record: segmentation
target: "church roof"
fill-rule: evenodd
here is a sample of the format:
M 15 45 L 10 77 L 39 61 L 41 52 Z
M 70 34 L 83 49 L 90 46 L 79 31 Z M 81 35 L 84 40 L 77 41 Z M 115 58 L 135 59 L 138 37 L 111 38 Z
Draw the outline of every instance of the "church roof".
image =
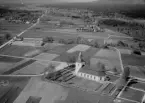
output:
M 103 71 L 101 71 L 96 67 L 88 65 L 85 65 L 84 67 L 79 70 L 79 72 L 80 72 L 92 75 L 99 76 L 101 77 L 106 75 L 107 74 Z

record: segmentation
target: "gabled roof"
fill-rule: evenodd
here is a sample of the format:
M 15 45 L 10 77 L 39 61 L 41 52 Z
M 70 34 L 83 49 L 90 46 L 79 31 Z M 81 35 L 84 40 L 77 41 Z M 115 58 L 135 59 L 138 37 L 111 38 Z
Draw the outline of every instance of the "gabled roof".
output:
M 101 70 L 97 69 L 97 67 L 88 65 L 85 65 L 84 67 L 79 70 L 79 72 L 80 72 L 92 75 L 99 76 L 101 77 L 106 75 L 107 74 L 103 71 L 99 71 Z

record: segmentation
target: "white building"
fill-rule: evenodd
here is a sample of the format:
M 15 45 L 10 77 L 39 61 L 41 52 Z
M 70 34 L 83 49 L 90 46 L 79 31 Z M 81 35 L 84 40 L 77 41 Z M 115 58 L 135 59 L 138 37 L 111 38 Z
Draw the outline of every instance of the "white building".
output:
M 97 81 L 101 81 L 100 82 L 105 80 L 106 76 L 105 72 L 104 71 L 100 71 L 99 68 L 102 68 L 100 67 L 104 65 L 98 64 L 98 66 L 96 65 L 85 65 L 85 64 L 82 60 L 82 55 L 81 51 L 78 57 L 78 59 L 75 64 L 76 66 L 75 65 L 75 70 L 74 74 L 77 76 L 91 80 L 99 82 Z

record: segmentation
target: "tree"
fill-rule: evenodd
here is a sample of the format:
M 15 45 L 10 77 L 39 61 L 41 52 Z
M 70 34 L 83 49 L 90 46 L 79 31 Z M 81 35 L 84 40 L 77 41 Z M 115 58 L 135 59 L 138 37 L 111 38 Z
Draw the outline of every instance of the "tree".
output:
M 53 37 L 45 37 L 44 39 L 43 37 L 43 42 L 46 43 L 53 43 L 54 40 Z
M 5 40 L 4 41 L 4 37 L 0 36 L 0 45 L 2 45 L 3 44 Z
M 5 39 L 8 40 L 12 39 L 12 35 L 10 33 L 6 33 L 4 36 Z
M 118 71 L 116 67 L 114 67 L 113 66 L 112 71 L 115 75 L 118 74 Z
M 69 56 L 67 62 L 70 63 L 75 63 L 76 61 L 76 57 L 74 56 Z
M 97 67 L 97 71 L 100 72 L 105 72 L 106 71 L 105 66 L 102 62 L 99 61 L 96 65 Z
M 121 76 L 121 78 L 127 81 L 130 74 L 130 68 L 129 67 L 125 67 L 123 72 Z
M 90 43 L 91 46 L 98 48 L 99 46 L 98 42 L 96 41 L 98 40 L 92 40 Z
M 141 55 L 141 52 L 138 50 L 133 50 L 132 53 L 137 55 Z
M 126 84 L 127 83 L 125 79 L 121 78 L 119 78 L 116 82 L 116 87 L 118 91 L 122 91 L 121 90 Z

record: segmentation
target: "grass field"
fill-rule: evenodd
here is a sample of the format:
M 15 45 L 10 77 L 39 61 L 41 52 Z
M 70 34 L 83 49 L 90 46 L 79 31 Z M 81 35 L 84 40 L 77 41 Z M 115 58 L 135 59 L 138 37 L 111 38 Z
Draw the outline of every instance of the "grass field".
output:
M 128 87 L 126 91 L 123 91 L 121 95 L 120 96 L 120 97 L 132 100 L 139 102 L 141 102 L 142 99 L 144 95 L 144 92 L 132 89 Z
M 6 46 L 1 49 L 0 50 L 0 54 L 6 55 L 19 56 L 23 56 L 28 52 L 35 50 L 37 49 L 35 47 L 27 46 L 22 46 L 12 45 L 8 45 Z
M 131 54 L 133 55 L 123 54 L 121 54 L 122 59 L 123 63 L 123 64 L 127 65 L 138 66 L 144 66 L 145 64 L 144 65 L 145 57 L 145 56 L 141 56 L 135 55 Z

